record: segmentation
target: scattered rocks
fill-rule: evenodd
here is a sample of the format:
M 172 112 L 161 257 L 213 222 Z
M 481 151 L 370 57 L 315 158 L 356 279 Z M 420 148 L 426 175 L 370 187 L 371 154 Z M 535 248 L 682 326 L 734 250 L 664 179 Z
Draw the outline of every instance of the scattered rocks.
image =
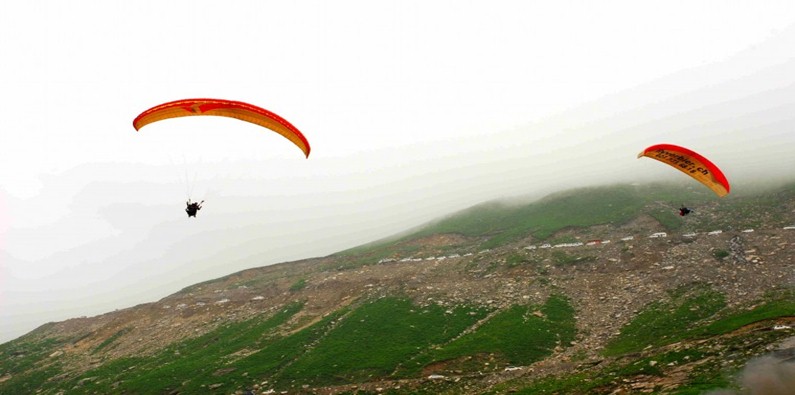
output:
M 745 250 L 742 239 L 738 234 L 730 239 L 729 244 L 729 248 L 731 255 L 732 261 L 736 264 L 747 264 L 748 262 L 745 256 Z

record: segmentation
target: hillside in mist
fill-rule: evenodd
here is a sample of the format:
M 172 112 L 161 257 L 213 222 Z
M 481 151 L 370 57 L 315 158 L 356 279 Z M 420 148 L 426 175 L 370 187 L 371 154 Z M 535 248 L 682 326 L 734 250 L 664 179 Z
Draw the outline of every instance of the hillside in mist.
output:
M 50 323 L 0 347 L 0 393 L 84 394 L 295 393 L 317 394 L 558 393 L 662 393 L 695 394 L 710 390 L 732 391 L 755 386 L 775 395 L 794 378 L 795 332 L 795 275 L 792 266 L 795 243 L 795 184 L 738 193 L 719 199 L 691 184 L 610 185 L 562 192 L 532 202 L 502 201 L 481 204 L 387 239 L 328 256 L 245 270 L 188 287 L 161 300 L 95 316 Z M 676 214 L 681 203 L 695 210 L 685 218 Z

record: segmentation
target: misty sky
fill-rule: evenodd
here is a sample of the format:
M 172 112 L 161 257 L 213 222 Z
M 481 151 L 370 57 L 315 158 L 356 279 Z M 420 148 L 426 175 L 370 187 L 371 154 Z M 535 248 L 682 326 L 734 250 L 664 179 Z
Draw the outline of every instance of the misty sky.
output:
M 15 1 L 6 3 L 0 16 L 0 263 L 0 342 L 10 340 L 48 321 L 97 314 L 161 298 L 189 285 L 251 267 L 328 254 L 384 237 L 485 200 L 509 196 L 533 196 L 585 184 L 679 178 L 683 176 L 654 161 L 634 158 L 641 148 L 663 142 L 683 145 L 705 154 L 723 169 L 732 182 L 774 177 L 795 168 L 795 3 L 791 1 L 413 1 L 193 1 Z M 284 138 L 247 123 L 213 116 L 162 121 L 135 132 L 131 120 L 143 110 L 164 102 L 195 96 L 247 101 L 278 113 L 300 128 L 313 146 L 308 160 Z M 196 219 L 188 219 L 183 211 L 186 197 L 208 201 Z

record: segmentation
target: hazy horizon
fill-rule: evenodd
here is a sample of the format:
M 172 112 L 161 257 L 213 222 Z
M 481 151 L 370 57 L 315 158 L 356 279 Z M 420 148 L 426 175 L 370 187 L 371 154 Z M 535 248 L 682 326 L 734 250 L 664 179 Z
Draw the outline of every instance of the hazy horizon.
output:
M 652 160 L 635 158 L 640 149 L 661 142 L 685 145 L 711 158 L 729 177 L 736 193 L 760 180 L 785 181 L 795 177 L 795 9 L 789 2 L 756 5 L 742 2 L 719 9 L 682 2 L 651 10 L 633 2 L 488 5 L 484 2 L 382 6 L 364 2 L 279 4 L 275 2 L 242 3 L 235 11 L 207 1 L 190 8 L 175 3 L 152 13 L 150 8 L 113 2 L 96 7 L 68 7 L 52 1 L 39 19 L 16 18 L 36 11 L 34 6 L 15 3 L 16 11 L 0 16 L 0 32 L 21 38 L 0 46 L 17 60 L 0 66 L 4 89 L 0 122 L 0 342 L 11 340 L 46 322 L 98 314 L 160 299 L 186 286 L 248 268 L 326 255 L 387 237 L 473 205 L 498 198 L 535 197 L 580 186 L 658 180 L 680 182 L 682 175 Z M 303 131 L 313 148 L 307 160 L 283 138 L 238 121 L 209 117 L 165 121 L 134 132 L 131 119 L 148 107 L 168 100 L 203 96 L 248 101 L 279 113 Z M 185 218 L 184 201 L 188 194 L 207 203 L 196 219 Z M 100 15 L 96 26 L 88 23 L 88 15 Z M 275 15 L 263 25 L 260 14 Z

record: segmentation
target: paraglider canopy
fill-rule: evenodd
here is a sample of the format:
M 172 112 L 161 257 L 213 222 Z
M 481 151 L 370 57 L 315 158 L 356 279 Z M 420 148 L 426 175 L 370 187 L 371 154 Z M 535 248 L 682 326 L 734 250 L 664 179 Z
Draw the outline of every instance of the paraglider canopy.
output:
M 259 107 L 244 102 L 219 99 L 185 99 L 165 103 L 155 106 L 143 112 L 134 119 L 133 126 L 137 130 L 148 124 L 162 120 L 173 118 L 189 116 L 218 116 L 235 118 L 264 127 L 282 135 L 298 147 L 308 157 L 310 150 L 309 142 L 298 129 L 286 120 L 274 113 Z
M 648 147 L 639 154 L 637 158 L 646 157 L 658 160 L 671 166 L 688 175 L 709 188 L 720 197 L 727 195 L 731 189 L 728 181 L 720 169 L 705 157 L 689 149 L 671 144 L 659 144 Z

